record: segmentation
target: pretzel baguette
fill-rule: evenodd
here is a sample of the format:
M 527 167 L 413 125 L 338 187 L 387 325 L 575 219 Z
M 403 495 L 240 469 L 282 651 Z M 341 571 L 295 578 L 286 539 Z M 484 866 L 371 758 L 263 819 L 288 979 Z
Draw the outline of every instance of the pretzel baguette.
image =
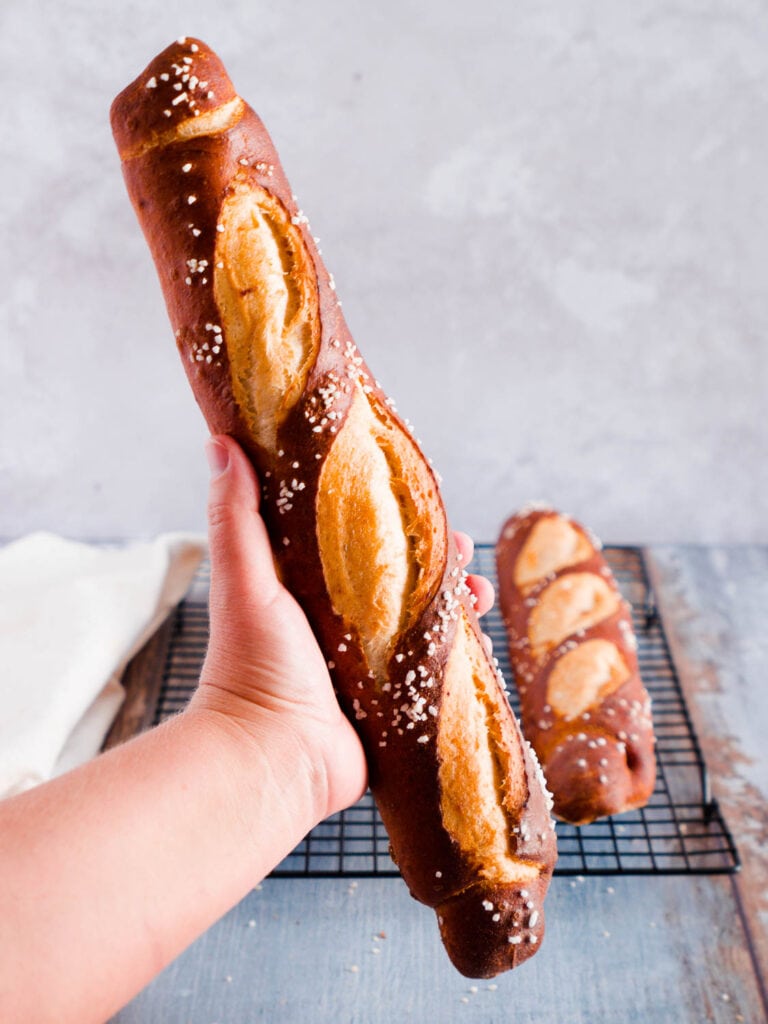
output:
M 413 896 L 436 910 L 445 947 L 457 968 L 468 976 L 489 977 L 526 959 L 540 945 L 544 924 L 542 904 L 555 861 L 554 833 L 541 771 L 511 712 L 498 673 L 485 651 L 434 473 L 359 354 L 345 324 L 331 278 L 260 120 L 236 93 L 219 59 L 201 41 L 188 38 L 172 44 L 115 100 L 110 117 L 129 193 L 154 258 L 180 353 L 192 388 L 212 432 L 232 434 L 251 457 L 264 487 L 263 512 L 284 581 L 305 610 L 325 653 L 343 707 L 359 731 L 369 760 L 370 780 L 398 866 Z
M 510 655 L 521 703 L 523 731 L 538 754 L 553 798 L 555 815 L 570 823 L 582 824 L 646 804 L 655 785 L 654 739 L 649 698 L 640 678 L 630 611 L 596 542 L 582 526 L 552 510 L 535 509 L 512 516 L 503 527 L 496 549 L 500 607 L 508 630 Z

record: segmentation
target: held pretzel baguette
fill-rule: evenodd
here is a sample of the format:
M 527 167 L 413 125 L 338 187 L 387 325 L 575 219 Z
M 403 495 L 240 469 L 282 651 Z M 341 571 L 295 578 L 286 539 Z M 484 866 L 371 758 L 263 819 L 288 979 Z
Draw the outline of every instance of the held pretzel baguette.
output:
M 521 704 L 523 731 L 536 750 L 553 797 L 555 814 L 569 823 L 582 824 L 646 804 L 655 785 L 654 739 L 649 698 L 640 678 L 630 611 L 596 542 L 580 524 L 550 509 L 533 509 L 512 516 L 503 527 L 496 549 L 500 608 L 508 630 L 510 655 Z
M 188 38 L 172 44 L 115 100 L 110 117 L 129 193 L 154 258 L 184 367 L 211 431 L 233 435 L 250 455 L 264 487 L 263 512 L 283 579 L 307 613 L 328 661 L 342 706 L 359 731 L 368 756 L 371 784 L 401 872 L 414 897 L 436 910 L 444 944 L 455 966 L 468 976 L 487 977 L 519 964 L 538 948 L 544 930 L 543 901 L 555 861 L 555 841 L 542 774 L 510 711 L 496 670 L 485 652 L 433 471 L 357 351 L 341 314 L 334 287 L 261 121 L 236 93 L 219 59 L 201 41 Z

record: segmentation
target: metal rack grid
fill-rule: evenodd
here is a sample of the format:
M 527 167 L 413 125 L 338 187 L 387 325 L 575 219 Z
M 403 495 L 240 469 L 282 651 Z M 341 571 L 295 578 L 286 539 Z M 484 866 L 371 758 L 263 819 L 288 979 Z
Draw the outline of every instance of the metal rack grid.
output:
M 647 807 L 578 827 L 557 822 L 558 858 L 555 875 L 672 874 L 721 874 L 736 871 L 740 866 L 737 849 L 710 790 L 706 767 L 686 706 L 648 580 L 641 551 L 631 547 L 607 547 L 604 553 L 622 592 L 632 606 L 641 675 L 651 698 L 656 739 L 657 775 L 656 788 Z M 399 874 L 388 853 L 388 837 L 369 792 L 354 806 L 320 823 L 272 873 L 278 877 L 312 876 L 385 877 Z M 208 565 L 204 565 L 176 613 L 166 658 L 155 718 L 157 723 L 182 709 L 196 686 L 208 639 Z M 483 629 L 491 636 L 504 678 L 512 680 L 505 629 L 497 607 L 483 618 Z M 496 575 L 493 546 L 478 544 L 470 571 L 484 573 L 495 585 Z M 510 702 L 518 715 L 517 697 L 511 685 Z

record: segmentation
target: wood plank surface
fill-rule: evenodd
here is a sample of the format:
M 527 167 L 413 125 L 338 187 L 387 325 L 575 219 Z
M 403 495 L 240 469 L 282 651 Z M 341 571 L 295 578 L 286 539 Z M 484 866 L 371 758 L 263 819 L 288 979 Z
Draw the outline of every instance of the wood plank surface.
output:
M 268 879 L 207 932 L 113 1020 L 119 1024 L 238 1024 L 249 1022 L 333 1024 L 446 1021 L 529 1024 L 669 1024 L 708 1022 L 760 1024 L 767 1019 L 760 970 L 764 955 L 763 851 L 766 711 L 764 626 L 768 549 L 655 549 L 648 560 L 662 615 L 711 771 L 712 783 L 736 836 L 745 864 L 743 876 L 672 876 L 555 878 L 546 906 L 547 934 L 540 953 L 522 967 L 491 982 L 465 980 L 451 966 L 442 949 L 432 912 L 414 902 L 399 879 Z
M 173 631 L 175 610 L 166 619 L 150 639 L 128 664 L 121 680 L 125 693 L 125 698 L 104 742 L 103 749 L 107 750 L 142 732 L 152 724 L 162 683 L 163 670 Z
M 734 880 L 739 910 L 745 917 L 756 967 L 764 992 L 768 971 L 768 632 L 768 548 L 753 546 L 730 547 L 655 548 L 648 558 L 648 569 L 686 699 L 709 770 L 712 789 L 733 834 L 742 859 L 742 870 Z
M 547 934 L 541 951 L 523 966 L 490 982 L 466 980 L 453 969 L 441 947 L 433 912 L 413 902 L 400 880 L 286 880 L 268 879 L 196 943 L 115 1019 L 122 1024 L 238 1024 L 242 1022 L 311 1022 L 315 1024 L 376 1024 L 393 1021 L 540 1024 L 676 1024 L 683 1022 L 757 1023 L 763 1020 L 759 994 L 728 879 L 707 877 L 590 879 L 555 879 L 547 904 Z

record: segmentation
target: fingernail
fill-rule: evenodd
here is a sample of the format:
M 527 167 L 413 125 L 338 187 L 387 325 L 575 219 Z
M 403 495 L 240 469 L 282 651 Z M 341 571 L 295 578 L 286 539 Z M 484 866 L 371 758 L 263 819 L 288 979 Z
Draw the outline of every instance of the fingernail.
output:
M 229 462 L 229 453 L 227 447 L 220 442 L 213 438 L 209 438 L 205 444 L 205 450 L 212 478 L 216 478 L 226 470 Z

